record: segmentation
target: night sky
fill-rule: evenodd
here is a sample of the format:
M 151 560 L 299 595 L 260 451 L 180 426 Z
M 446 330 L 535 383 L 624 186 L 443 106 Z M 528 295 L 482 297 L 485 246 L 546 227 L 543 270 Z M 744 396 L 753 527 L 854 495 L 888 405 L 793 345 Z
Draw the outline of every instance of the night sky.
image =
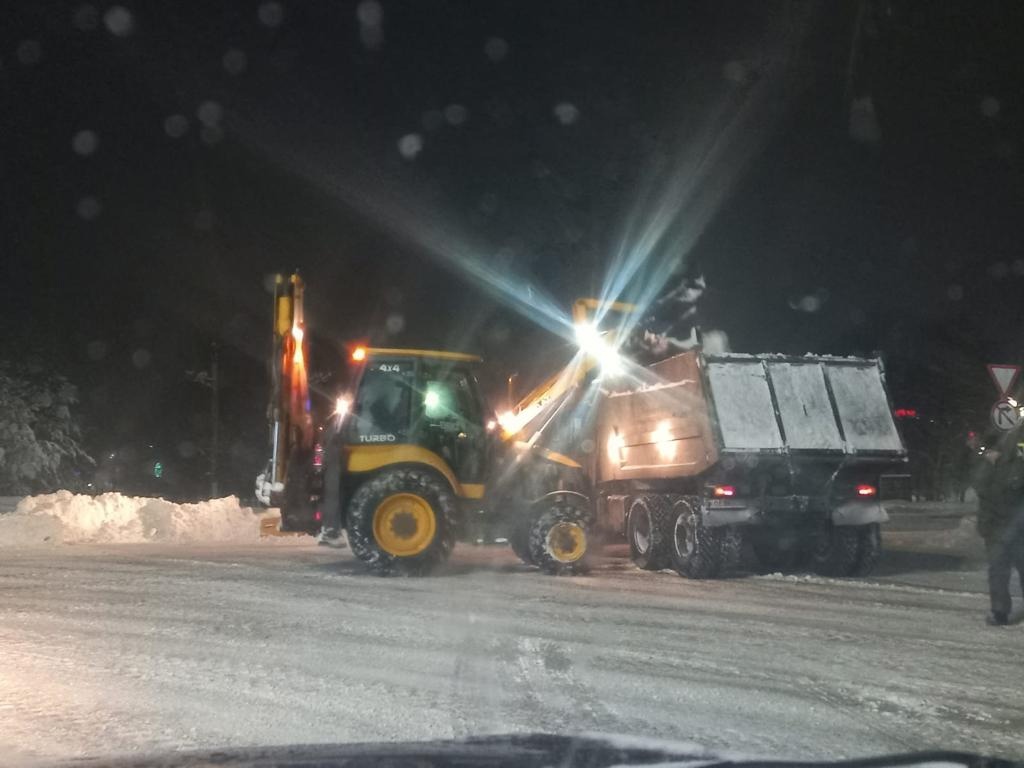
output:
M 309 283 L 308 321 L 326 394 L 341 386 L 340 349 L 350 339 L 475 350 L 490 360 L 484 380 L 499 383 L 511 370 L 542 374 L 564 351 L 566 343 L 467 276 L 457 263 L 483 265 L 514 291 L 532 291 L 567 309 L 573 297 L 599 293 L 617 253 L 635 253 L 638 240 L 668 216 L 667 237 L 647 254 L 638 282 L 664 279 L 664 263 L 706 274 L 703 327 L 724 330 L 736 350 L 885 355 L 895 397 L 959 428 L 983 423 L 994 394 L 983 363 L 1022 362 L 1024 39 L 1024 6 L 1016 2 L 438 2 L 255 1 L 251 2 L 19 3 L 0 28 L 0 249 L 4 266 L 3 359 L 39 358 L 80 384 L 89 443 L 95 453 L 138 441 L 176 452 L 205 441 L 207 393 L 186 374 L 207 367 L 211 342 L 219 343 L 224 378 L 226 471 L 242 492 L 262 459 L 270 314 L 266 275 L 299 267 Z

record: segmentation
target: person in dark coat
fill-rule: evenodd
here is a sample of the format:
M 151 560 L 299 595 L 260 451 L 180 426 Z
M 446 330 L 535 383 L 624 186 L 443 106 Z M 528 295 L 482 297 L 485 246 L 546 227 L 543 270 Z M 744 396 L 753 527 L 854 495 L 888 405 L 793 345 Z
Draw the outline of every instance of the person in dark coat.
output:
M 979 500 L 977 528 L 985 543 L 988 562 L 988 575 L 991 609 L 987 622 L 992 625 L 1008 625 L 1012 607 L 1010 589 L 1012 569 L 1016 568 L 1024 591 L 1024 442 L 1024 433 L 1018 428 L 1004 435 L 983 451 L 980 458 L 975 485 Z

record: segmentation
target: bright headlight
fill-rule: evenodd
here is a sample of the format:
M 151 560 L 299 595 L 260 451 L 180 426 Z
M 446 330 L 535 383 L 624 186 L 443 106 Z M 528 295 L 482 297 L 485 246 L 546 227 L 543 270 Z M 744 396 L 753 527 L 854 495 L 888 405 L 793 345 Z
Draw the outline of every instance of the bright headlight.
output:
M 622 360 L 617 351 L 604 340 L 595 326 L 589 323 L 575 325 L 575 332 L 578 345 L 583 352 L 595 359 L 604 372 L 615 373 L 622 371 Z

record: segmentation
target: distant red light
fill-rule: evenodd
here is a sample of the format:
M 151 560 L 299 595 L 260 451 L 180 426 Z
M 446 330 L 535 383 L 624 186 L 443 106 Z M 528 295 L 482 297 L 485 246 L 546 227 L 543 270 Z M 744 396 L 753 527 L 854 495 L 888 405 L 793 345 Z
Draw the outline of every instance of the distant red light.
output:
M 894 410 L 894 416 L 899 419 L 912 418 L 918 418 L 918 413 L 916 409 L 910 408 L 898 408 Z
M 861 484 L 856 487 L 856 492 L 859 497 L 872 497 L 877 494 L 877 490 L 873 485 Z
M 314 519 L 317 523 L 322 521 L 322 513 L 320 510 L 316 510 L 314 514 Z
M 712 493 L 714 497 L 733 497 L 735 494 L 735 487 L 727 485 L 723 486 L 714 486 Z
M 323 457 L 322 452 L 318 452 L 314 454 L 313 461 L 313 466 L 317 467 L 321 467 L 323 464 Z

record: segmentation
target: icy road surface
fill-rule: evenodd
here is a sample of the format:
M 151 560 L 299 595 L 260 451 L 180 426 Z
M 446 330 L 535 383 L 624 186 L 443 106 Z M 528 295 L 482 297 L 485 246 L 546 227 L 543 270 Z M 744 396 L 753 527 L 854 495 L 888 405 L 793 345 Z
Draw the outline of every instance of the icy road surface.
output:
M 925 536 L 894 534 L 895 545 L 876 581 L 832 581 L 810 577 L 746 577 L 714 582 L 689 582 L 670 573 L 642 574 L 613 553 L 592 576 L 554 579 L 519 565 L 503 549 L 462 547 L 445 573 L 429 579 L 383 579 L 366 575 L 345 551 L 317 547 L 308 539 L 281 539 L 242 545 L 96 544 L 3 550 L 0 564 L 0 760 L 52 758 L 199 747 L 432 738 L 507 731 L 598 731 L 681 739 L 751 753 L 799 757 L 833 757 L 940 747 L 1024 758 L 1024 624 L 998 630 L 981 624 L 987 605 L 981 571 Z

